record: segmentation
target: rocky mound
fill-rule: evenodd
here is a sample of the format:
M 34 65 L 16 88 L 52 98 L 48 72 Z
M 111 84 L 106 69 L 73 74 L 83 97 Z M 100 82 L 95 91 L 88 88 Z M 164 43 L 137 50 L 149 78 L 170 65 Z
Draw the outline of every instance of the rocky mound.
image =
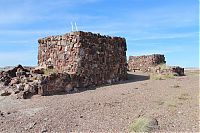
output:
M 17 96 L 17 98 L 27 98 L 30 96 L 38 93 L 39 82 L 41 82 L 40 80 L 42 76 L 43 75 L 41 75 L 37 73 L 34 73 L 31 71 L 35 69 L 27 66 L 26 68 L 21 65 L 18 65 L 18 66 L 11 69 L 5 71 L 1 71 L 0 74 L 1 91 L 0 95 L 3 96 L 11 95 L 12 94 Z

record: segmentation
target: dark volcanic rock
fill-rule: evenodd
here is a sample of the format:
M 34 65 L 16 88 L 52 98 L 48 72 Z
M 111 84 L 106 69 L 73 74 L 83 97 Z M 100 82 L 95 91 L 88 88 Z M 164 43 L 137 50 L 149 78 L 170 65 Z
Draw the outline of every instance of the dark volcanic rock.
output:
M 0 93 L 1 96 L 7 96 L 11 95 L 11 92 L 9 92 L 6 90 L 2 90 Z

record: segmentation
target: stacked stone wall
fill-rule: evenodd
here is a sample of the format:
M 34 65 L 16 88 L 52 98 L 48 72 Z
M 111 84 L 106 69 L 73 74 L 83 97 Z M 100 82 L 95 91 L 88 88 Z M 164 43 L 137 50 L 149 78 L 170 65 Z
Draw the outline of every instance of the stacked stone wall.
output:
M 139 70 L 144 72 L 157 73 L 164 74 L 168 74 L 170 73 L 179 76 L 183 76 L 184 74 L 184 68 L 182 68 L 178 66 L 167 66 L 166 63 L 164 55 L 158 54 L 154 54 L 152 55 L 135 56 L 131 56 L 129 57 L 128 66 L 128 70 L 131 71 Z
M 41 39 L 39 39 L 38 65 L 42 67 L 48 68 L 49 67 L 55 69 L 59 73 L 65 73 L 73 77 L 77 77 L 73 80 L 73 84 L 68 85 L 64 84 L 63 87 L 56 87 L 58 88 L 62 88 L 66 86 L 71 86 L 72 88 L 77 87 L 84 87 L 101 85 L 109 83 L 109 84 L 123 80 L 127 80 L 127 71 L 126 52 L 127 48 L 126 47 L 126 40 L 123 38 L 117 37 L 103 36 L 99 34 L 95 34 L 90 32 L 84 32 L 78 31 L 80 32 L 73 32 L 60 36 L 52 36 Z M 47 89 L 49 92 L 54 90 L 51 83 L 51 89 Z M 56 91 L 60 91 L 58 90 L 54 89 Z
M 150 68 L 157 65 L 166 63 L 164 55 L 158 54 L 154 54 L 152 55 L 135 56 L 130 56 L 129 58 L 128 65 L 128 69 L 131 71 L 138 70 L 145 71 L 149 71 Z

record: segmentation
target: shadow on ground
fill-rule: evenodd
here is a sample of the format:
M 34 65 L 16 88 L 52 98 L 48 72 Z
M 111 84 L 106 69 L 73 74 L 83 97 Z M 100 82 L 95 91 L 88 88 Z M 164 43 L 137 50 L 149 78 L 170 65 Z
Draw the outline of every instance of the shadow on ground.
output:
M 117 82 L 112 84 L 108 84 L 97 86 L 92 86 L 85 88 L 78 88 L 78 90 L 76 90 L 76 89 L 66 93 L 67 92 L 61 92 L 54 94 L 50 94 L 46 96 L 58 95 L 62 95 L 69 94 L 79 93 L 90 90 L 96 90 L 98 88 L 108 86 L 114 85 L 123 84 L 134 82 L 142 81 L 150 79 L 150 76 L 146 75 L 145 75 L 142 73 L 130 73 L 129 71 L 128 76 L 128 80 L 122 81 Z
M 150 76 L 142 74 L 136 73 L 128 73 L 128 80 L 124 81 L 123 81 L 120 83 L 118 84 L 124 83 L 137 82 L 138 81 L 149 80 L 150 78 Z

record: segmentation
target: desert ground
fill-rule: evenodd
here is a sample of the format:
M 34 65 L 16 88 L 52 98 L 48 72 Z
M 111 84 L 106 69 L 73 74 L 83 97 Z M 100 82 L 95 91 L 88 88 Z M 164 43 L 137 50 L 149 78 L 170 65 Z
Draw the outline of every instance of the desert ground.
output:
M 99 87 L 78 93 L 46 96 L 35 95 L 29 99 L 17 99 L 12 96 L 0 96 L 0 133 L 24 132 L 93 132 L 129 132 L 131 123 L 138 117 L 150 117 L 155 118 L 158 122 L 158 127 L 155 131 L 162 132 L 199 132 L 199 71 L 186 70 L 186 76 L 171 78 L 163 80 L 159 80 L 149 79 L 149 75 L 139 72 L 129 72 L 129 80 L 117 84 Z

